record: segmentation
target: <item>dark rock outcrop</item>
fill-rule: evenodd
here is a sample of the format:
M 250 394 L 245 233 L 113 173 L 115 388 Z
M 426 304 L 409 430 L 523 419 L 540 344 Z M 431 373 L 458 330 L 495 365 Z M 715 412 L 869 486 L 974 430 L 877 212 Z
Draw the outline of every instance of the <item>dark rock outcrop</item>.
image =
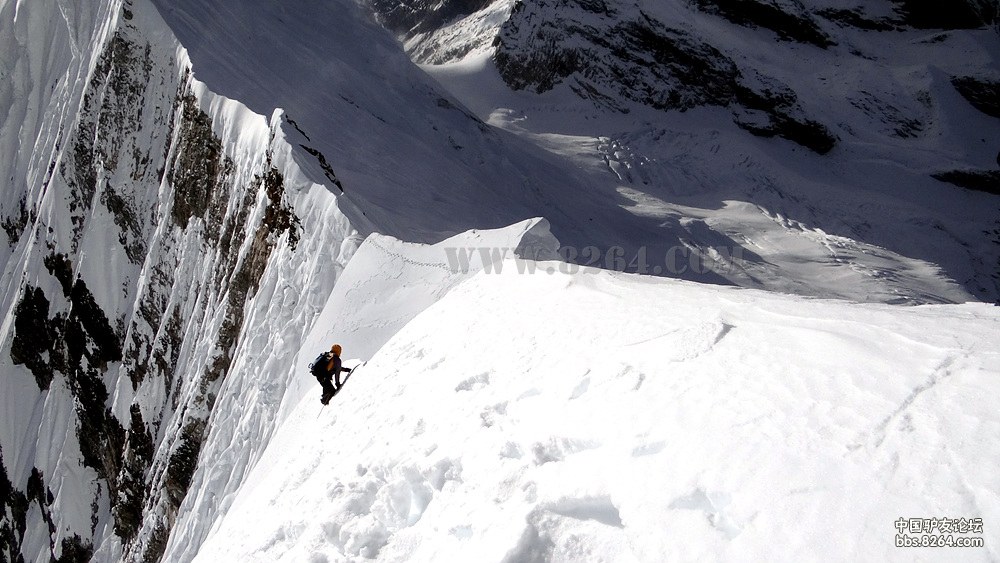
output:
M 563 83 L 582 98 L 614 111 L 628 112 L 630 104 L 640 104 L 662 110 L 686 110 L 701 106 L 731 107 L 744 116 L 747 109 L 758 115 L 756 119 L 735 118 L 737 125 L 755 135 L 786 138 L 822 154 L 829 152 L 838 140 L 824 125 L 805 115 L 793 90 L 776 79 L 758 75 L 749 76 L 732 58 L 690 31 L 669 27 L 640 10 L 629 10 L 602 0 L 535 0 L 517 4 L 497 39 L 494 60 L 502 77 L 510 87 L 543 93 Z
M 12 563 L 25 563 L 20 551 L 20 547 L 26 531 L 26 516 L 29 506 L 29 502 L 26 494 L 20 490 L 10 481 L 6 467 L 3 462 L 3 455 L 2 448 L 0 448 L 0 512 L 2 516 L 0 520 L 0 561 Z
M 935 0 L 891 0 L 897 7 L 897 12 L 901 15 L 902 23 L 908 26 L 921 29 L 942 29 L 947 30 L 976 29 L 998 22 L 998 5 L 990 0 L 954 0 L 947 2 L 943 2 Z
M 701 11 L 720 16 L 735 24 L 747 27 L 768 29 L 774 32 L 779 39 L 809 44 L 822 48 L 827 48 L 836 44 L 827 34 L 822 31 L 802 4 L 798 3 L 780 5 L 772 0 L 693 0 L 693 4 Z
M 966 76 L 968 77 L 952 77 L 952 83 L 961 95 L 978 110 L 992 117 L 1000 118 L 1000 81 Z
M 989 193 L 996 195 L 1000 195 L 1000 171 L 988 170 L 955 170 L 931 174 L 934 178 L 940 181 L 950 183 L 967 189 Z
M 408 39 L 416 34 L 432 31 L 444 25 L 457 18 L 474 13 L 490 5 L 495 0 L 418 0 L 407 2 L 400 2 L 396 0 L 373 0 L 371 4 L 382 25 L 396 34 Z

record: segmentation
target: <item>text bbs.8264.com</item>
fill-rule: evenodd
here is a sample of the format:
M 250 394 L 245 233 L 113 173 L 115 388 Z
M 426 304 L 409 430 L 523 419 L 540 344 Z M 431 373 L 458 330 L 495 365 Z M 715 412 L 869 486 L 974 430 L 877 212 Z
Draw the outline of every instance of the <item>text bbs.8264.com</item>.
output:
M 900 517 L 895 523 L 896 530 L 895 543 L 896 547 L 984 547 L 983 530 L 983 522 L 981 518 L 906 518 Z

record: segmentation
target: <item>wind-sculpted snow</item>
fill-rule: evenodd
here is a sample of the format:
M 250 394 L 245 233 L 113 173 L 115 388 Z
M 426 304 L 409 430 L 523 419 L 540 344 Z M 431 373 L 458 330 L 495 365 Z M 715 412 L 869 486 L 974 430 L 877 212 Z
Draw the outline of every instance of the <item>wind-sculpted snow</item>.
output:
M 894 307 L 806 299 L 584 269 L 576 274 L 553 273 L 521 274 L 510 260 L 499 274 L 484 271 L 460 284 L 408 323 L 363 366 L 331 404 L 321 411 L 315 383 L 290 397 L 289 411 L 224 518 L 209 535 L 195 561 L 442 561 L 691 560 L 802 558 L 851 559 L 855 554 L 900 561 L 942 551 L 896 549 L 894 539 L 899 516 L 983 518 L 987 547 L 961 551 L 971 561 L 989 561 L 997 554 L 989 539 L 1000 515 L 993 501 L 1000 479 L 982 460 L 1000 455 L 996 404 L 1000 315 L 989 305 Z M 378 284 L 390 300 L 395 289 L 422 283 L 423 271 L 404 268 L 392 284 Z M 381 262 L 350 263 L 351 277 L 382 278 Z M 433 248 L 393 245 L 402 260 L 426 261 Z M 330 330 L 321 324 L 310 338 L 324 343 Z

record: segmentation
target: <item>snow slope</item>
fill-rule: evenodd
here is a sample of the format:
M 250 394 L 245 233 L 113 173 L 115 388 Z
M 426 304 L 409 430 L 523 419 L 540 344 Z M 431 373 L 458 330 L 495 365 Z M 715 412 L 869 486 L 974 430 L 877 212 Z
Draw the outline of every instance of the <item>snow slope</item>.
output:
M 521 274 L 510 260 L 501 274 L 480 272 L 416 316 L 372 357 L 330 406 L 320 411 L 317 386 L 302 372 L 303 388 L 288 398 L 292 407 L 223 518 L 197 553 L 196 561 L 501 561 L 818 560 L 996 560 L 1000 517 L 1000 479 L 993 468 L 1000 455 L 1000 415 L 995 403 L 1000 387 L 1000 311 L 987 305 L 896 307 L 817 300 L 600 271 L 559 272 L 560 263 L 542 262 L 534 275 Z M 900 517 L 982 517 L 987 547 L 961 550 L 904 550 L 894 547 L 895 521 Z M 385 288 L 380 269 L 351 262 L 350 275 Z M 320 324 L 309 339 L 326 343 L 329 329 Z M 404 274 L 394 284 L 404 288 L 422 279 Z M 336 335 L 347 342 L 353 335 L 347 327 Z
M 447 249 L 476 247 L 507 248 L 513 255 L 554 256 L 559 243 L 549 234 L 547 221 L 535 219 L 500 230 L 462 233 L 430 247 L 401 241 L 383 235 L 371 234 L 352 256 L 331 291 L 305 289 L 304 300 L 313 301 L 327 296 L 324 307 L 311 318 L 288 323 L 278 337 L 255 337 L 235 368 L 240 376 L 231 378 L 220 391 L 219 403 L 209 423 L 212 429 L 203 447 L 203 453 L 164 554 L 164 561 L 189 561 L 215 523 L 235 508 L 231 505 L 283 422 L 317 383 L 308 373 L 308 364 L 335 341 L 342 344 L 348 357 L 369 358 L 415 316 L 447 294 L 451 289 L 492 263 L 475 254 L 463 267 L 451 267 Z M 273 283 L 275 287 L 291 287 L 298 272 L 282 269 Z M 286 289 L 281 300 L 269 300 L 279 311 L 293 298 Z M 300 337 L 296 331 L 309 331 Z
M 845 8 L 883 18 L 894 9 L 890 2 L 850 3 L 824 1 L 720 3 L 733 11 L 785 13 L 771 25 L 803 18 L 832 44 L 823 47 L 779 37 L 772 29 L 732 22 L 708 9 L 717 2 L 526 0 L 499 26 L 481 26 L 485 14 L 506 13 L 507 3 L 500 1 L 432 32 L 403 35 L 412 57 L 457 98 L 483 120 L 514 133 L 590 174 L 591 193 L 617 196 L 608 200 L 634 218 L 657 219 L 658 233 L 640 242 L 662 255 L 664 239 L 702 257 L 718 246 L 744 252 L 745 262 L 706 263 L 731 284 L 818 296 L 898 303 L 997 301 L 1000 242 L 995 235 L 1000 208 L 994 195 L 968 190 L 933 179 L 933 174 L 956 169 L 993 172 L 1000 143 L 1000 121 L 974 107 L 955 90 L 954 77 L 973 76 L 995 83 L 1000 41 L 994 29 L 928 30 L 895 23 L 880 31 L 849 25 L 829 15 Z M 793 119 L 818 124 L 835 144 L 823 156 L 786 138 L 759 138 L 747 131 L 773 127 L 772 113 L 784 111 Z M 500 46 L 449 56 L 483 33 L 494 33 Z M 500 56 L 520 62 L 498 73 Z M 742 88 L 768 99 L 743 100 Z M 434 3 L 413 3 L 432 14 Z

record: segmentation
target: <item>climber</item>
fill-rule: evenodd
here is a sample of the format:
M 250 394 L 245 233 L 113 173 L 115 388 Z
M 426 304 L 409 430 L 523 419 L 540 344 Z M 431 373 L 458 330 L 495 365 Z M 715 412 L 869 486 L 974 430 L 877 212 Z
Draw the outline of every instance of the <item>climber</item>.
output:
M 344 372 L 350 373 L 352 370 L 348 368 L 343 368 L 341 360 L 342 347 L 338 344 L 334 344 L 329 352 L 325 352 L 319 355 L 310 367 L 311 373 L 317 378 L 323 389 L 321 400 L 322 404 L 326 405 L 329 401 L 339 390 L 342 386 L 339 373 Z

